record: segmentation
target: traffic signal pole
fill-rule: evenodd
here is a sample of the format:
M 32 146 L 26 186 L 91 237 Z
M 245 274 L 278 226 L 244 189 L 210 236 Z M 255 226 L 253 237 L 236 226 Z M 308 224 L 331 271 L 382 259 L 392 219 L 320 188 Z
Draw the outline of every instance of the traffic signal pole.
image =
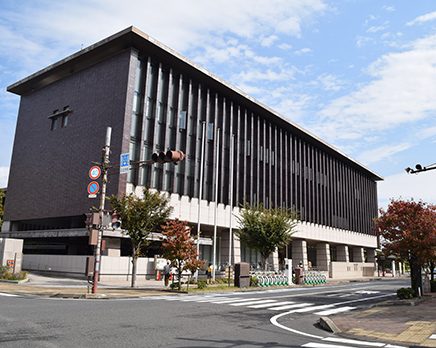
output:
M 110 145 L 112 127 L 107 127 L 105 146 L 103 148 L 102 163 L 94 163 L 101 167 L 102 180 L 101 185 L 99 216 L 99 220 L 97 240 L 94 257 L 95 257 L 93 278 L 92 293 L 97 294 L 98 281 L 100 269 L 102 243 L 102 239 L 104 227 L 104 209 L 106 197 L 106 187 L 109 175 L 118 174 L 126 174 L 119 171 L 108 175 L 108 169 L 118 167 L 122 165 L 109 166 Z M 130 165 L 134 164 L 136 167 L 128 169 L 133 169 L 156 163 L 172 163 L 176 165 L 181 161 L 185 159 L 185 155 L 182 150 L 177 151 L 167 150 L 169 151 L 158 153 L 160 154 L 154 153 L 152 156 L 152 160 L 140 161 L 134 162 L 130 161 Z M 119 228 L 122 223 L 119 219 L 119 215 L 114 211 L 112 227 Z M 88 192 L 94 194 L 88 187 Z M 98 185 L 96 182 L 95 184 L 98 189 Z M 100 174 L 94 178 L 96 179 Z
M 109 158 L 110 151 L 111 133 L 112 127 L 107 127 L 106 139 L 105 143 L 103 159 L 102 168 L 102 183 L 100 200 L 99 217 L 99 225 L 97 243 L 95 253 L 94 273 L 94 277 L 92 291 L 93 295 L 97 293 L 97 289 L 99 273 L 100 268 L 101 250 L 103 230 L 103 219 L 106 191 L 107 178 L 108 174 Z

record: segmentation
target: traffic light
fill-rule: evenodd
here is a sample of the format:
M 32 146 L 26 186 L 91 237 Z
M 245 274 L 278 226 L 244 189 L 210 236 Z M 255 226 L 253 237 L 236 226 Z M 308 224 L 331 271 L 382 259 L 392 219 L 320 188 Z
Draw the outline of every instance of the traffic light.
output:
M 85 224 L 88 230 L 95 228 L 94 229 L 100 224 L 99 223 L 99 214 L 96 212 L 91 212 L 83 214 L 85 215 Z
M 113 230 L 118 229 L 121 227 L 121 223 L 120 216 L 115 210 L 112 214 L 112 219 L 111 226 Z
M 176 165 L 182 160 L 185 158 L 185 154 L 181 151 L 176 151 L 168 150 L 170 151 L 157 153 L 152 154 L 152 159 L 154 162 L 161 163 L 168 163 L 172 162 Z

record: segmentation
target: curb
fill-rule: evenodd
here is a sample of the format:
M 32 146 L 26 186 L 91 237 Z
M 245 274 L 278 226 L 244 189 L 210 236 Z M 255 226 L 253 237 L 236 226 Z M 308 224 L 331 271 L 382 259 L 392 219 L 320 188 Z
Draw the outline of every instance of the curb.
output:
M 423 296 L 417 299 L 405 300 L 398 300 L 400 299 L 386 301 L 374 305 L 371 307 L 377 307 L 398 306 L 415 306 L 425 301 L 429 300 L 434 296 L 430 295 L 423 295 Z
M 29 282 L 29 278 L 25 278 L 27 279 L 19 280 L 10 280 L 0 279 L 0 282 L 4 283 L 15 284 L 20 284 Z
M 321 317 L 319 320 L 319 324 L 323 329 L 331 332 L 335 334 L 339 334 L 342 333 L 342 332 L 330 318 L 326 317 Z

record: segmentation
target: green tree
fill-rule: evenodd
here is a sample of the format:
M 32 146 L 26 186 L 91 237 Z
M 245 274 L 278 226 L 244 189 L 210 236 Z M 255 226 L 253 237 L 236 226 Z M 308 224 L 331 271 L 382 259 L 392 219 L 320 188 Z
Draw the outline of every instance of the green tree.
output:
M 141 252 L 141 249 L 147 246 L 150 242 L 148 238 L 151 232 L 155 232 L 160 231 L 161 227 L 172 212 L 173 208 L 169 206 L 170 198 L 161 192 L 155 191 L 145 188 L 143 191 L 143 197 L 139 198 L 133 194 L 125 195 L 122 198 L 112 195 L 109 200 L 113 208 L 120 216 L 123 232 L 130 237 L 132 249 L 132 279 L 131 286 L 136 288 L 137 260 Z
M 4 208 L 3 199 L 4 201 L 5 194 L 3 190 L 4 189 L 0 189 L 0 229 L 1 231 L 2 221 L 3 223 Z
M 409 201 L 392 199 L 386 211 L 380 208 L 379 217 L 374 219 L 377 233 L 381 238 L 382 250 L 385 255 L 393 255 L 408 261 L 411 269 L 411 284 L 413 289 L 417 292 L 417 288 L 421 286 L 421 267 L 430 262 L 435 260 L 436 254 L 436 206 L 423 203 L 422 201 L 416 202 L 413 199 Z
M 297 223 L 298 214 L 290 208 L 272 208 L 266 209 L 263 204 L 256 204 L 252 205 L 245 203 L 240 212 L 236 218 L 239 224 L 239 229 L 234 232 L 239 239 L 243 243 L 251 249 L 257 251 L 261 254 L 263 267 L 266 271 L 266 261 L 270 254 L 277 249 L 281 249 L 287 245 L 291 240 L 291 236 L 295 231 Z
M 188 226 L 186 221 L 182 222 L 175 218 L 175 221 L 167 221 L 166 226 L 162 226 L 162 233 L 165 239 L 163 240 L 162 245 L 165 251 L 163 257 L 171 262 L 171 267 L 177 267 L 178 282 L 177 285 L 179 290 L 181 290 L 181 275 L 184 270 L 188 270 L 191 274 L 203 267 L 206 261 L 198 259 L 197 247 L 194 242 L 198 236 L 191 235 L 191 227 Z M 189 288 L 189 284 L 190 276 L 188 279 L 188 290 Z

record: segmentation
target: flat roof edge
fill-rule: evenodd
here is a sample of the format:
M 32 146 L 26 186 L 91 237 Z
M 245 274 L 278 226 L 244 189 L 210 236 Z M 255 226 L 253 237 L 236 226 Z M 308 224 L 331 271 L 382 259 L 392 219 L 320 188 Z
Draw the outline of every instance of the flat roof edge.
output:
M 20 90 L 26 90 L 22 85 L 29 84 L 33 80 L 43 80 L 45 75 L 49 75 L 50 71 L 57 69 L 68 63 L 73 61 L 111 42 L 126 36 L 126 41 L 130 38 L 127 36 L 133 34 L 159 48 L 174 57 L 180 60 L 194 69 L 214 80 L 245 99 L 263 109 L 269 113 L 295 128 L 300 132 L 313 139 L 364 170 L 376 181 L 382 181 L 384 178 L 349 156 L 297 124 L 261 102 L 225 80 L 169 47 L 133 26 L 129 27 L 72 54 L 67 57 L 44 68 L 30 75 L 7 87 L 6 91 L 19 95 L 25 94 Z M 131 47 L 136 48 L 132 39 Z M 91 59 L 90 64 L 94 63 Z M 64 77 L 61 73 L 60 78 Z M 47 84 L 51 83 L 48 80 Z

